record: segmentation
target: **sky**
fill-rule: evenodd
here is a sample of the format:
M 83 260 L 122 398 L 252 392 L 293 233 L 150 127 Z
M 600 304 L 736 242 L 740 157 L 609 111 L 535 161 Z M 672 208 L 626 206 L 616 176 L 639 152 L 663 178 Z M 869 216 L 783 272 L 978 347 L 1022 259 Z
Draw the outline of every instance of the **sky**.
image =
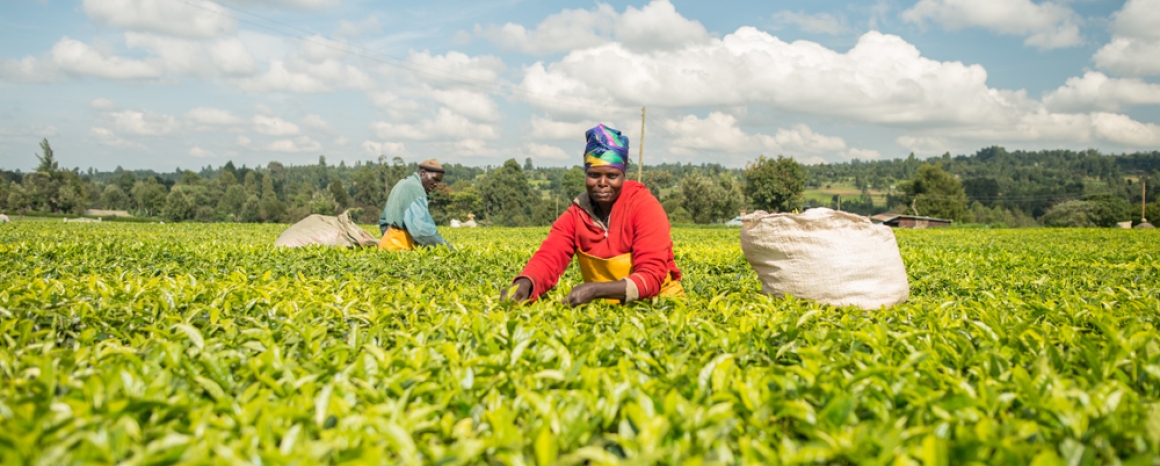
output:
M 760 156 L 785 155 L 807 164 L 973 153 L 992 144 L 1014 149 L 1097 149 L 1108 154 L 1160 148 L 1160 0 L 1096 1 L 967 0 L 789 1 L 653 1 L 565 2 L 498 0 L 418 2 L 328 0 L 123 0 L 41 1 L 5 0 L 0 11 L 0 168 L 33 170 L 41 139 L 47 138 L 62 166 L 111 170 L 117 167 L 163 171 L 221 165 L 314 164 L 322 155 L 331 164 L 400 157 L 409 163 L 427 159 L 481 166 L 531 158 L 536 166 L 580 165 L 586 129 L 602 123 L 628 135 L 634 165 L 641 147 L 642 107 L 647 109 L 643 143 L 644 162 L 718 163 L 739 168 Z

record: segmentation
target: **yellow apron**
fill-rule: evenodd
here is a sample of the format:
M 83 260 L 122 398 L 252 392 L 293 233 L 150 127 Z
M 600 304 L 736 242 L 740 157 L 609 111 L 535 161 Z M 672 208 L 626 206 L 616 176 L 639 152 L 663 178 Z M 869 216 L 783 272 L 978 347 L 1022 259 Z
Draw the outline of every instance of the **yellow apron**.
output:
M 600 282 L 611 282 L 621 280 L 633 273 L 631 257 L 631 252 L 605 259 L 593 256 L 577 249 L 577 260 L 583 279 L 585 283 Z M 670 272 L 666 277 L 657 296 L 664 297 L 684 296 L 684 291 L 679 281 L 672 280 Z M 614 303 L 619 301 L 612 298 L 605 301 Z
M 405 230 L 389 227 L 382 237 L 378 247 L 382 249 L 394 251 L 410 251 L 414 249 L 415 243 L 411 235 Z

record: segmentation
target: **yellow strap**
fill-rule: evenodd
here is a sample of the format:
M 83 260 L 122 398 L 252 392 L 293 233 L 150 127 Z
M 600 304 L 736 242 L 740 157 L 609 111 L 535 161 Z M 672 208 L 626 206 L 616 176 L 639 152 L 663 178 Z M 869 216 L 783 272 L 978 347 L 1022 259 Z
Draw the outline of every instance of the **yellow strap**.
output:
M 576 257 L 585 283 L 618 281 L 628 277 L 633 273 L 631 252 L 605 259 L 594 256 L 578 249 Z M 672 280 L 671 274 L 667 274 L 658 296 L 666 297 L 677 296 L 683 296 L 684 292 L 679 281 Z
M 378 247 L 381 249 L 395 251 L 410 251 L 414 249 L 415 243 L 411 235 L 405 230 L 390 227 L 382 237 Z

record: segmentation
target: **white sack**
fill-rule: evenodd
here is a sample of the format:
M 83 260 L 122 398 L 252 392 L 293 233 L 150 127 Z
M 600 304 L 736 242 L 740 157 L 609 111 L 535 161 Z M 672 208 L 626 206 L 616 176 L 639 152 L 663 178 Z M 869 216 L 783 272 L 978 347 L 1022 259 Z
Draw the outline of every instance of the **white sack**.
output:
M 314 214 L 296 223 L 283 232 L 275 242 L 275 246 L 298 247 L 314 244 L 329 246 L 338 246 L 349 247 L 377 245 L 379 241 L 369 233 L 359 227 L 349 218 L 349 209 L 337 217 Z
M 742 217 L 741 243 L 743 252 L 763 283 L 763 292 L 777 296 L 788 295 L 834 305 L 853 305 L 869 310 L 904 302 L 909 296 L 908 277 L 891 227 L 874 224 L 868 217 L 824 208 L 812 208 L 800 214 L 756 212 Z

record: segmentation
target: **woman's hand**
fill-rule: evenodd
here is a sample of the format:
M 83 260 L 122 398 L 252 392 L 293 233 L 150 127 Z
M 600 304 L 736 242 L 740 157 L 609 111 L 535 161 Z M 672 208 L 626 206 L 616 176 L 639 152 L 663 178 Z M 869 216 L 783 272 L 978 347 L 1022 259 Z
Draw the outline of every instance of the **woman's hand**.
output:
M 515 289 L 509 296 L 509 290 L 511 290 L 513 286 L 505 287 L 501 292 L 500 297 L 500 301 L 512 300 L 518 302 L 522 302 L 527 300 L 530 298 L 532 290 L 532 283 L 529 279 L 522 277 L 516 279 L 513 283 Z
M 609 298 L 623 300 L 625 297 L 626 283 L 622 280 L 611 282 L 586 283 L 575 286 L 565 299 L 566 303 L 573 307 L 586 304 L 596 299 L 603 298 Z

